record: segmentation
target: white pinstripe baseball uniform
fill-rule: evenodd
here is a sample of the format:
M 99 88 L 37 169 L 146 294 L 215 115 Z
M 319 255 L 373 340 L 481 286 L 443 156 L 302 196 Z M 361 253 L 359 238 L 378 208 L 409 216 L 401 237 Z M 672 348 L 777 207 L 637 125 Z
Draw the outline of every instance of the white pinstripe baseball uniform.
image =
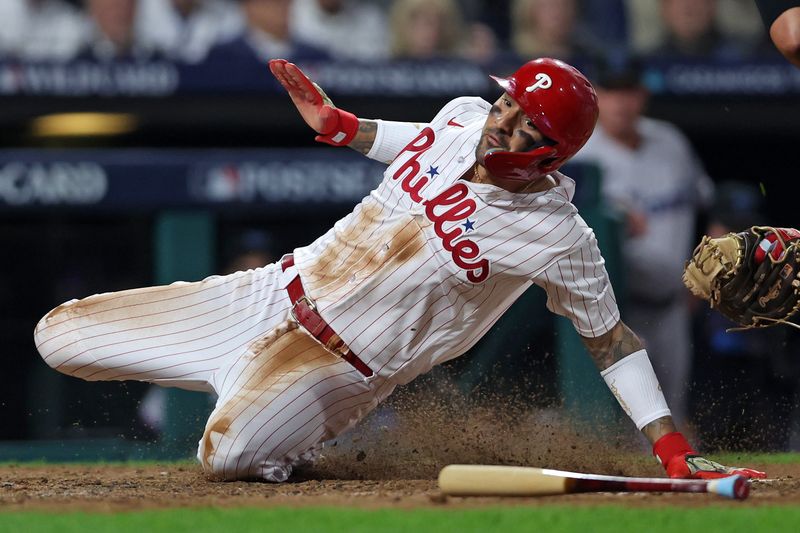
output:
M 216 392 L 219 398 L 197 452 L 205 469 L 227 479 L 257 477 L 280 482 L 290 475 L 292 465 L 311 457 L 318 445 L 350 427 L 402 383 L 468 350 L 524 291 L 534 283 L 548 291 L 548 309 L 571 318 L 580 335 L 595 338 L 619 322 L 619 312 L 593 233 L 570 202 L 575 182 L 559 173 L 552 175 L 557 185 L 540 193 L 522 194 L 459 179 L 475 164 L 475 149 L 491 105 L 479 98 L 454 99 L 398 154 L 392 153 L 382 183 L 349 214 L 315 242 L 294 252 L 295 266 L 282 271 L 280 264 L 202 281 L 97 295 L 57 307 L 41 320 L 34 335 L 41 355 L 53 368 L 89 380 L 134 379 Z M 298 272 L 307 296 L 315 303 L 321 317 L 375 374 L 368 377 L 321 345 L 291 318 L 286 287 Z

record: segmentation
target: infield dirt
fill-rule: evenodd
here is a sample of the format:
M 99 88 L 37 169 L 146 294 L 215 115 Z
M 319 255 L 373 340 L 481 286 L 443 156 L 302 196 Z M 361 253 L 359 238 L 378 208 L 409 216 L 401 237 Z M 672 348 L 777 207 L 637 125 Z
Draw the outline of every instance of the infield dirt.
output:
M 49 466 L 45 467 L 11 466 L 0 468 L 0 512 L 29 510 L 107 512 L 176 507 L 291 506 L 344 506 L 362 508 L 393 507 L 397 508 L 448 507 L 459 508 L 492 505 L 583 505 L 662 506 L 749 505 L 800 505 L 800 465 L 767 465 L 754 465 L 772 472 L 772 480 L 754 483 L 749 500 L 743 502 L 733 501 L 707 494 L 616 494 L 606 493 L 528 498 L 464 498 L 442 497 L 433 479 L 357 480 L 305 479 L 279 485 L 247 482 L 213 482 L 205 477 L 199 467 L 156 466 L 139 468 L 120 466 Z
M 563 420 L 563 410 L 516 408 L 508 402 L 482 401 L 480 406 L 436 395 L 400 397 L 366 419 L 361 425 L 325 447 L 318 462 L 299 470 L 289 483 L 221 482 L 209 479 L 198 465 L 14 465 L 0 466 L 0 511 L 41 510 L 64 511 L 116 511 L 174 507 L 245 506 L 343 506 L 365 508 L 469 507 L 491 505 L 621 505 L 625 506 L 800 505 L 800 464 L 741 464 L 766 471 L 771 479 L 754 482 L 750 498 L 745 502 L 730 501 L 710 494 L 591 494 L 530 498 L 445 498 L 437 490 L 436 477 L 443 466 L 453 463 L 525 465 L 604 474 L 663 478 L 663 470 L 653 459 L 643 438 L 626 424 L 600 431 L 596 424 L 580 428 Z

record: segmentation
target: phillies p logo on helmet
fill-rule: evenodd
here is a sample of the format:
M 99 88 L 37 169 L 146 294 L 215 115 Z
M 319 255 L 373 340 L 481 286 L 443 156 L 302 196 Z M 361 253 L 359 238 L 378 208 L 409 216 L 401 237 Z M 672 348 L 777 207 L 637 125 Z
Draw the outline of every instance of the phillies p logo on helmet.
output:
M 583 146 L 593 131 L 599 112 L 595 91 L 590 82 L 575 68 L 559 60 L 547 58 L 540 58 L 523 64 L 514 74 L 506 78 L 491 76 L 524 111 L 541 133 L 552 141 L 552 145 L 538 147 L 529 152 L 515 153 L 496 150 L 487 152 L 483 165 L 495 176 L 520 181 L 531 181 L 557 169 Z M 557 90 L 544 90 L 553 87 Z
M 544 73 L 537 73 L 535 77 L 536 82 L 525 88 L 526 92 L 532 92 L 540 88 L 543 89 L 549 89 L 552 85 L 552 78 Z

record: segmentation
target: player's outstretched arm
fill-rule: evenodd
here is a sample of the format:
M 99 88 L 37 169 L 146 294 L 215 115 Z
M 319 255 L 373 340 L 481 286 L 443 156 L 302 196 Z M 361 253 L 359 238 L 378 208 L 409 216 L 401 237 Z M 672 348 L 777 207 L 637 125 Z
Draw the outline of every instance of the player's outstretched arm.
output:
M 337 146 L 348 146 L 364 154 L 368 153 L 376 140 L 377 124 L 374 120 L 360 119 L 351 113 L 337 108 L 319 85 L 313 82 L 294 64 L 282 59 L 275 59 L 268 62 L 271 72 L 286 90 L 306 123 L 319 134 L 316 138 L 317 141 Z
M 793 64 L 800 67 L 800 4 L 795 0 L 755 0 L 765 26 L 776 48 Z
M 271 72 L 286 90 L 306 123 L 319 134 L 315 140 L 336 146 L 347 146 L 371 158 L 388 164 L 418 135 L 425 124 L 364 119 L 336 107 L 320 86 L 313 82 L 295 65 L 283 59 L 276 59 L 269 62 Z
M 604 370 L 608 368 L 625 357 L 644 348 L 643 344 L 636 334 L 620 320 L 613 328 L 603 335 L 594 338 L 582 337 L 583 344 L 585 345 L 597 366 L 600 370 Z
M 751 469 L 725 466 L 700 456 L 676 428 L 643 344 L 636 334 L 620 320 L 612 329 L 599 337 L 582 339 L 610 389 L 622 407 L 653 446 L 653 452 L 671 478 L 695 478 L 712 479 L 738 474 L 754 478 L 764 478 L 767 474 Z
M 770 37 L 780 52 L 792 63 L 796 66 L 800 67 L 800 7 L 792 7 L 781 14 L 769 28 Z

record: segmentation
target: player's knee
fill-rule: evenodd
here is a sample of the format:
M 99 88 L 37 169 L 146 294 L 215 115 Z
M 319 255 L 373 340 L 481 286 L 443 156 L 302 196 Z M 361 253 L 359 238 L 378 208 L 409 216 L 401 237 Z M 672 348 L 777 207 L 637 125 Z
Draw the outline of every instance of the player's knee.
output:
M 246 478 L 238 474 L 234 469 L 226 468 L 225 467 L 224 461 L 218 460 L 213 456 L 204 461 L 201 457 L 201 462 L 204 471 L 211 479 L 219 481 L 229 481 L 246 480 Z
M 228 439 L 223 431 L 215 426 L 216 419 L 213 413 L 206 426 L 203 437 L 199 443 L 197 457 L 201 464 L 205 473 L 212 479 L 222 481 L 232 481 L 244 479 L 239 474 L 236 469 L 226 465 L 229 459 L 238 460 L 237 454 L 221 453 L 221 448 L 229 444 Z M 224 418 L 217 422 L 221 423 L 226 422 Z
M 34 342 L 41 357 L 51 368 L 68 375 L 86 378 L 83 371 L 96 362 L 93 358 L 81 347 L 81 334 L 79 329 L 71 329 L 63 326 L 67 319 L 66 315 L 67 311 L 76 300 L 72 300 L 57 307 L 45 315 L 37 324 L 34 331 Z

